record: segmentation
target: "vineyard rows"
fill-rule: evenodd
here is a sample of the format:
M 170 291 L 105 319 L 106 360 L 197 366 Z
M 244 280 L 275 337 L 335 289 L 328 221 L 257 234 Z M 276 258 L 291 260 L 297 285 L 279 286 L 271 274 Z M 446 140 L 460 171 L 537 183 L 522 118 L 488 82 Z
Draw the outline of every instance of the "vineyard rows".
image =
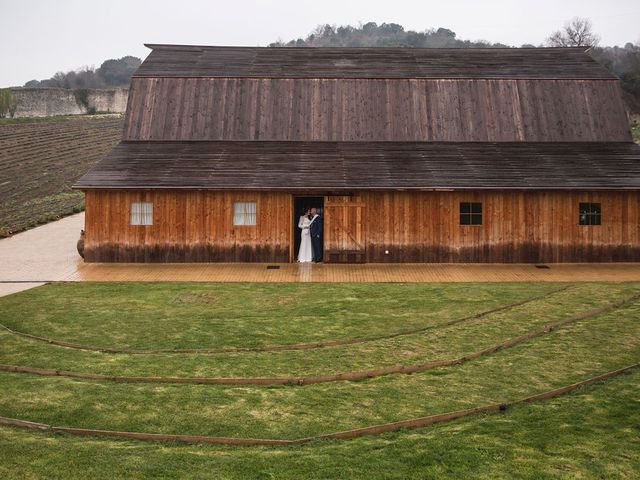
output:
M 122 136 L 123 119 L 119 117 L 98 118 L 94 117 L 80 117 L 54 121 L 0 125 L 0 214 L 0 236 L 4 236 L 83 210 L 83 193 L 71 190 L 71 185 L 92 166 L 111 150 Z

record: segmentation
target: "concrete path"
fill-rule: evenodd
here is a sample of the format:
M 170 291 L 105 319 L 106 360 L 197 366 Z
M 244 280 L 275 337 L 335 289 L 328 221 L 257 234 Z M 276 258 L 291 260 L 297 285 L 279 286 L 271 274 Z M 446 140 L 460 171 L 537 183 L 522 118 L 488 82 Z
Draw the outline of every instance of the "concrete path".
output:
M 38 286 L 45 282 L 66 280 L 75 275 L 82 265 L 82 260 L 77 253 L 76 244 L 80 234 L 80 230 L 84 227 L 84 213 L 80 213 L 15 235 L 11 237 L 0 240 L 0 296 L 6 295 Z
M 10 295 L 22 291 L 37 287 L 45 284 L 46 283 L 32 282 L 25 282 L 17 283 L 11 282 L 13 283 L 0 283 L 0 297 Z
M 76 242 L 84 223 L 84 214 L 79 214 L 0 240 L 0 296 L 5 295 L 53 281 L 202 281 L 235 282 L 253 281 L 260 282 L 469 282 L 550 281 L 554 282 L 571 281 L 640 281 L 640 264 L 553 264 L 541 269 L 529 264 L 366 264 L 362 265 L 258 264 L 85 264 L 76 252 Z

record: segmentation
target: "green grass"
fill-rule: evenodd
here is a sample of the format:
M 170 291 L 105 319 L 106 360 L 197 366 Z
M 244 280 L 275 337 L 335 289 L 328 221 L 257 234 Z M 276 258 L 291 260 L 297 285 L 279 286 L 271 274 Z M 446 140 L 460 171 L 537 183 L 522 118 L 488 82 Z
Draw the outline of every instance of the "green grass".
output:
M 0 363 L 4 363 L 115 375 L 184 376 L 274 376 L 323 374 L 453 358 L 494 345 L 536 329 L 547 323 L 563 319 L 629 295 L 637 287 L 633 284 L 610 285 L 606 290 L 597 284 L 580 284 L 533 302 L 451 326 L 403 336 L 329 348 L 310 350 L 216 354 L 167 354 L 149 355 L 103 354 L 87 351 L 75 351 L 19 337 L 0 331 L 3 347 L 0 351 Z M 511 291 L 500 285 L 493 287 L 496 293 L 509 298 L 509 302 L 485 301 L 474 307 L 470 305 L 458 313 L 455 309 L 445 310 L 456 288 L 463 304 L 470 286 L 447 285 L 451 295 L 440 297 L 443 286 L 389 285 L 383 288 L 387 294 L 377 297 L 374 310 L 366 315 L 353 306 L 352 328 L 361 327 L 352 336 L 369 336 L 373 332 L 379 335 L 401 331 L 408 327 L 437 326 L 450 319 L 453 311 L 456 318 L 484 309 L 489 305 L 504 304 L 541 293 L 526 285 Z M 101 337 L 87 339 L 86 334 L 95 330 L 83 322 L 53 320 L 73 314 L 74 308 L 59 311 L 52 306 L 67 297 L 63 292 L 77 288 L 72 285 L 53 285 L 14 296 L 1 303 L 7 313 L 0 315 L 3 324 L 15 329 L 40 334 L 45 329 L 48 336 L 76 340 L 79 334 L 85 341 L 110 343 L 100 338 L 110 338 L 112 333 L 100 319 L 92 320 L 101 325 Z M 185 307 L 184 325 L 195 334 L 190 347 L 207 346 L 207 335 L 226 328 L 226 335 L 237 337 L 228 342 L 239 346 L 252 334 L 242 329 L 252 328 L 258 332 L 273 331 L 275 339 L 264 338 L 265 343 L 316 340 L 319 335 L 325 340 L 330 338 L 333 328 L 326 329 L 316 321 L 323 318 L 326 327 L 333 327 L 335 319 L 328 313 L 324 314 L 318 300 L 315 310 L 320 317 L 298 325 L 302 332 L 292 338 L 285 337 L 293 332 L 278 331 L 277 324 L 268 329 L 272 321 L 285 316 L 293 321 L 295 313 L 285 314 L 280 309 L 296 309 L 295 305 L 281 306 L 270 315 L 239 317 L 238 321 L 242 328 L 206 322 L 207 313 L 194 314 L 200 307 Z M 388 299 L 401 295 L 403 291 L 425 302 L 430 298 L 434 304 L 445 298 L 443 310 L 415 307 L 414 319 L 394 312 L 395 304 L 387 305 Z M 212 289 L 231 298 L 238 285 L 181 284 L 173 286 L 184 295 L 204 295 Z M 257 297 L 275 291 L 306 290 L 306 286 L 274 286 L 246 285 L 247 292 L 253 290 L 257 304 L 265 303 Z M 79 290 L 90 289 L 95 298 L 117 298 L 110 284 L 82 286 Z M 33 311 L 38 303 L 46 313 L 35 328 L 28 313 L 16 314 L 16 305 L 26 306 Z M 359 295 L 365 298 L 370 287 L 359 285 L 339 289 L 347 296 Z M 122 336 L 140 328 L 130 322 L 119 326 L 116 321 L 112 327 Z M 310 286 L 324 296 L 337 295 L 336 288 L 329 286 Z M 151 325 L 155 322 L 154 310 L 148 309 L 148 323 L 138 316 L 135 321 Z M 138 289 L 126 292 L 125 298 L 146 298 Z M 557 292 L 558 285 L 536 285 L 547 292 Z M 143 291 L 156 293 L 162 286 L 148 284 Z M 339 319 L 349 315 L 348 311 L 334 312 Z M 156 328 L 165 334 L 167 329 L 158 321 Z M 154 346 L 150 338 L 145 338 L 147 348 Z M 189 317 L 201 320 L 189 326 Z M 59 328 L 62 323 L 68 328 L 60 333 Z M 215 318 L 217 314 L 214 309 L 208 316 Z M 410 311 L 411 307 L 405 304 L 403 312 Z M 172 318 L 170 313 L 162 312 L 165 318 Z M 223 305 L 226 309 L 231 301 L 224 301 Z M 198 328 L 204 333 L 198 340 Z
M 297 438 L 471 407 L 480 404 L 510 400 L 567 384 L 598 373 L 636 362 L 640 356 L 640 312 L 637 306 L 625 310 L 626 323 L 615 321 L 616 315 L 605 316 L 562 329 L 536 340 L 457 367 L 442 368 L 411 375 L 394 375 L 361 382 L 342 382 L 296 387 L 278 387 L 121 384 L 5 373 L 0 374 L 0 387 L 4 393 L 0 401 L 0 411 L 8 416 L 55 424 L 111 429 L 227 436 L 278 438 Z
M 317 442 L 300 447 L 232 447 L 147 443 L 121 440 L 82 438 L 60 435 L 45 434 L 0 427 L 0 476 L 7 478 L 54 478 L 77 479 L 149 478 L 284 479 L 316 478 L 479 479 L 513 478 L 532 479 L 596 478 L 617 479 L 634 478 L 640 469 L 640 371 L 584 388 L 569 395 L 534 404 L 518 406 L 502 414 L 481 415 L 427 428 L 347 441 Z
M 0 322 L 18 330 L 54 338 L 106 346 L 132 346 L 136 348 L 250 346 L 393 334 L 404 329 L 436 326 L 445 321 L 546 294 L 535 301 L 449 327 L 353 345 L 303 351 L 149 355 L 111 354 L 76 350 L 0 333 L 0 363 L 123 375 L 218 376 L 304 375 L 413 363 L 459 356 L 630 296 L 640 288 L 639 283 L 583 283 L 567 285 L 546 283 L 474 284 L 302 284 L 86 283 L 53 284 L 0 299 Z M 520 398 L 640 361 L 640 305 L 639 301 L 567 325 L 528 341 L 460 365 L 406 375 L 391 375 L 362 381 L 275 387 L 116 383 L 0 372 L 0 415 L 65 426 L 164 433 L 293 439 Z M 101 469 L 96 477 L 179 476 L 226 478 L 359 478 L 384 473 L 399 478 L 508 478 L 515 469 L 522 478 L 598 477 L 623 478 L 638 468 L 638 374 L 633 373 L 604 384 L 588 387 L 570 396 L 515 409 L 506 414 L 482 416 L 436 427 L 344 442 L 318 442 L 296 448 L 238 448 L 165 444 L 155 445 L 103 439 L 80 439 L 0 428 L 0 467 L 22 475 L 50 476 L 57 466 L 69 478 Z
M 20 208 L 31 213 L 32 217 L 26 224 L 26 228 L 31 228 L 57 220 L 66 216 L 84 211 L 84 193 L 78 192 L 65 191 L 43 197 L 37 198 L 24 202 Z
M 97 118 L 109 118 L 107 117 L 121 118 L 123 114 L 105 113 L 99 113 L 92 115 L 57 115 L 38 117 L 29 117 L 7 118 L 0 118 L 0 125 L 30 124 L 33 123 L 43 123 L 60 122 L 72 120 L 79 120 Z
M 505 283 L 501 284 L 389 284 L 377 287 L 365 284 L 262 284 L 256 283 L 226 284 L 186 283 L 84 283 L 80 284 L 55 284 L 0 299 L 0 324 L 29 333 L 99 346 L 142 348 L 249 347 L 279 344 L 371 336 L 395 332 L 444 321 L 551 292 L 558 289 L 558 285 Z

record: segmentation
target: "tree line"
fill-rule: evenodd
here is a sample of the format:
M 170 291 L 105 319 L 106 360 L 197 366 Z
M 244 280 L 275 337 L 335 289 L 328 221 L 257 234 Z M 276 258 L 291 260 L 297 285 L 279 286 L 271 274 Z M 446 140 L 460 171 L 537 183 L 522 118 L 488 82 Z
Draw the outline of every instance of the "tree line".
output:
M 110 59 L 103 62 L 98 68 L 88 67 L 73 71 L 65 72 L 59 72 L 50 78 L 42 80 L 31 80 L 25 83 L 24 87 L 39 87 L 75 89 L 100 88 L 121 87 L 128 87 L 133 73 L 141 64 L 141 59 L 133 56 L 126 56 L 119 59 Z
M 286 42 L 281 40 L 271 43 L 268 47 L 396 47 L 419 48 L 508 48 L 509 45 L 481 40 L 474 41 L 459 39 L 453 30 L 444 28 L 430 29 L 420 32 L 409 30 L 398 24 L 369 22 L 358 26 L 344 26 L 320 25 L 305 38 L 294 39 Z M 599 46 L 599 38 L 588 19 L 574 18 L 568 22 L 560 29 L 550 34 L 544 42 L 538 45 L 522 44 L 522 48 L 532 48 L 545 46 L 578 46 L 591 47 L 589 51 L 593 58 L 620 78 L 626 102 L 634 113 L 640 113 L 640 41 L 635 44 L 629 42 L 623 46 L 603 47 Z M 142 62 L 138 57 L 126 56 L 122 58 L 106 60 L 97 68 L 86 67 L 77 71 L 59 72 L 49 79 L 43 80 L 32 80 L 26 83 L 24 87 L 55 87 L 73 89 L 124 87 L 129 85 L 131 76 Z
M 343 26 L 320 25 L 304 39 L 301 38 L 285 42 L 281 40 L 271 43 L 268 47 L 398 47 L 421 48 L 506 48 L 510 46 L 504 44 L 485 41 L 473 41 L 457 39 L 455 32 L 446 28 L 428 29 L 422 32 L 418 32 L 410 30 L 405 30 L 403 26 L 393 23 L 383 23 L 379 25 L 373 21 L 356 27 L 351 25 Z
M 383 23 L 379 25 L 373 22 L 356 26 L 342 26 L 320 25 L 306 37 L 287 41 L 280 40 L 269 45 L 271 47 L 396 47 L 419 48 L 508 48 L 509 45 L 481 40 L 473 41 L 459 39 L 453 31 L 445 28 L 431 29 L 420 32 L 405 29 L 400 25 L 392 23 Z M 640 41 L 636 44 L 628 43 L 623 46 L 599 47 L 599 37 L 594 31 L 589 19 L 575 18 L 566 23 L 562 28 L 552 33 L 540 45 L 522 44 L 521 48 L 585 46 L 594 59 L 620 78 L 625 100 L 633 112 L 640 113 Z

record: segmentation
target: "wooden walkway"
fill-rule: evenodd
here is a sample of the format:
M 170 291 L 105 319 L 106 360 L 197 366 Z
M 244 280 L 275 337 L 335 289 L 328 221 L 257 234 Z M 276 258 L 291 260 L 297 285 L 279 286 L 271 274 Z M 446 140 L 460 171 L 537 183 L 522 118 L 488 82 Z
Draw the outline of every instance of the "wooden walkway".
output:
M 552 265 L 547 269 L 537 268 L 533 265 L 517 264 L 368 264 L 361 265 L 315 264 L 140 264 L 85 264 L 80 267 L 75 274 L 65 279 L 75 281 L 184 281 L 237 282 L 512 282 L 535 281 L 568 282 L 581 281 L 640 281 L 640 264 L 564 264 Z
M 236 282 L 511 282 L 534 281 L 565 282 L 588 281 L 640 281 L 640 264 L 552 264 L 547 268 L 538 268 L 529 264 L 366 264 L 362 265 L 288 264 L 85 264 L 77 254 L 75 245 L 84 221 L 84 214 L 78 214 L 28 231 L 0 241 L 0 296 L 52 281 L 181 281 Z

